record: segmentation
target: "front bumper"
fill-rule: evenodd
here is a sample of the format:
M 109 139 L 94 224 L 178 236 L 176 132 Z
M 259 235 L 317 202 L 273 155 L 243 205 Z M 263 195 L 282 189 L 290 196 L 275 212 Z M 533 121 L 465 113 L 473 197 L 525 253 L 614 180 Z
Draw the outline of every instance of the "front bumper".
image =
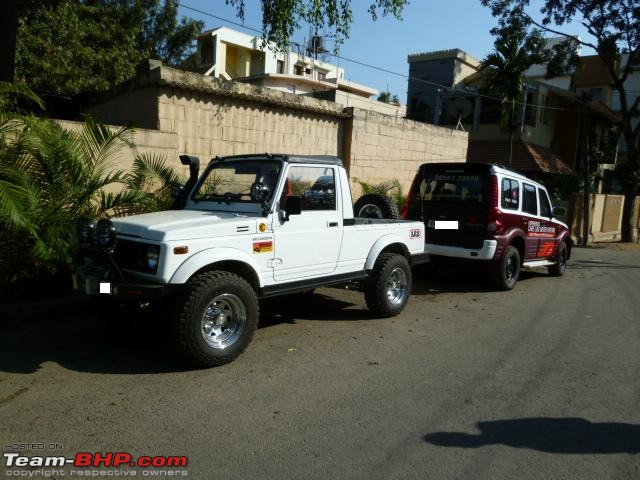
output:
M 173 294 L 179 289 L 181 285 L 161 284 L 135 278 L 122 271 L 108 253 L 97 251 L 84 251 L 79 254 L 79 258 L 72 274 L 73 287 L 76 292 L 91 295 L 99 295 L 110 296 L 118 300 L 127 301 L 148 301 L 164 297 Z

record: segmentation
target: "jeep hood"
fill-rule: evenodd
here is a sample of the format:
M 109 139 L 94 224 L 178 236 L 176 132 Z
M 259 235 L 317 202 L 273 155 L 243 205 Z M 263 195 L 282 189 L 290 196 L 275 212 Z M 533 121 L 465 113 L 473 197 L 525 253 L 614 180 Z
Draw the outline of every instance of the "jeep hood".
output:
M 131 236 L 156 241 L 186 240 L 237 235 L 239 233 L 255 233 L 257 229 L 257 218 L 242 216 L 232 213 L 189 210 L 171 210 L 112 219 L 118 235 Z

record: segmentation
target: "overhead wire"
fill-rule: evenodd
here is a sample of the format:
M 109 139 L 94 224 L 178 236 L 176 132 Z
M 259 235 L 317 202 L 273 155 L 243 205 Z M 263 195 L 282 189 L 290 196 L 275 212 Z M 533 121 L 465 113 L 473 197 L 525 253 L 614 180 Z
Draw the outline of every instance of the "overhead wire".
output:
M 452 93 L 457 93 L 474 96 L 496 101 L 502 103 L 511 103 L 520 107 L 527 107 L 544 110 L 575 112 L 580 113 L 581 109 L 547 106 L 511 100 L 510 102 L 506 97 L 499 97 L 486 94 L 476 91 L 446 85 L 412 76 L 367 63 L 362 61 L 353 59 L 334 53 L 326 52 L 327 55 L 337 59 L 396 76 L 418 82 L 437 87 Z M 264 30 L 245 25 L 244 23 L 238 22 L 192 7 L 181 2 L 177 2 L 179 6 L 184 8 L 201 14 L 239 27 L 254 32 L 264 35 Z M 302 42 L 294 41 L 290 44 L 305 48 Z M 627 91 L 627 93 L 640 93 L 640 92 Z

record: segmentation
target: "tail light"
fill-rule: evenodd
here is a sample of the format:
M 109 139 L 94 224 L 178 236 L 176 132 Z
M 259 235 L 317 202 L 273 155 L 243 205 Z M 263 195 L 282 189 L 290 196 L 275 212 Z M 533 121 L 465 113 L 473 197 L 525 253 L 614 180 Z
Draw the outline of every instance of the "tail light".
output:
M 500 235 L 503 231 L 502 213 L 499 209 L 499 194 L 498 179 L 495 175 L 491 175 L 491 200 L 488 214 L 487 229 L 487 233 L 494 235 Z
M 402 219 L 408 220 L 409 215 L 409 211 L 411 203 L 413 203 L 415 196 L 415 190 L 417 189 L 417 185 L 422 176 L 420 172 L 417 173 L 413 180 L 408 194 L 403 205 L 400 215 Z

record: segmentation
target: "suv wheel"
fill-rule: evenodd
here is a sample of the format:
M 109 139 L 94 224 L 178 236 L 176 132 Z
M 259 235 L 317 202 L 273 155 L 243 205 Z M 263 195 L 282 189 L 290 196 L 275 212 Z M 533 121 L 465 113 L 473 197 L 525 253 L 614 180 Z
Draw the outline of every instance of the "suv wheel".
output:
M 412 283 L 411 269 L 406 258 L 400 254 L 390 253 L 383 253 L 377 259 L 369 277 L 365 283 L 365 299 L 370 312 L 379 317 L 390 317 L 399 314 L 406 305 L 411 291 Z
M 252 339 L 257 327 L 259 309 L 256 294 L 247 281 L 235 274 L 223 271 L 214 271 L 201 274 L 192 279 L 186 287 L 186 297 L 179 313 L 176 333 L 178 348 L 188 361 L 198 366 L 205 367 L 216 366 L 231 362 L 244 351 Z
M 515 246 L 509 246 L 504 253 L 498 264 L 496 269 L 494 272 L 494 283 L 497 289 L 502 290 L 509 290 L 513 289 L 518 279 L 521 265 L 519 252 Z
M 567 266 L 568 251 L 566 243 L 563 241 L 561 244 L 558 254 L 558 258 L 557 262 L 553 265 L 548 267 L 548 271 L 551 275 L 556 276 L 561 276 L 565 273 Z

